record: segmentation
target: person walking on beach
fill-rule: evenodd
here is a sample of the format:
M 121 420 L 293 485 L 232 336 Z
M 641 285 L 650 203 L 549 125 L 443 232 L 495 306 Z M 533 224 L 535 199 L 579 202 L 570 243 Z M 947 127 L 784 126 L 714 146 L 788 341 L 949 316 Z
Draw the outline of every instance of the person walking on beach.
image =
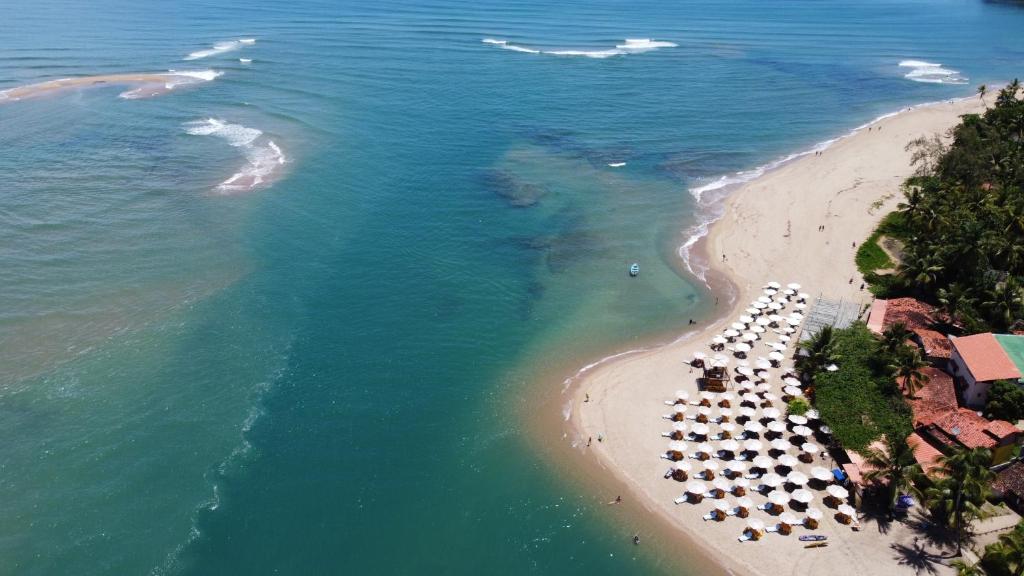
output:
M 640 538 L 638 534 L 635 534 L 633 537 L 633 541 L 634 545 L 639 545 L 640 541 Z

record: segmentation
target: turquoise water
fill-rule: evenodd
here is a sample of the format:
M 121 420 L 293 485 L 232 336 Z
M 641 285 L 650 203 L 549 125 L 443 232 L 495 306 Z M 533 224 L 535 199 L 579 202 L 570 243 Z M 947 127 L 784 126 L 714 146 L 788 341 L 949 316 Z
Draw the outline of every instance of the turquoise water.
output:
M 959 1 L 838 3 L 486 2 L 290 3 L 20 2 L 0 7 L 0 88 L 77 75 L 213 69 L 222 76 L 145 101 L 117 98 L 123 87 L 104 86 L 0 105 L 0 560 L 2 574 L 637 573 L 668 571 L 656 555 L 641 555 L 596 498 L 563 480 L 533 450 L 521 414 L 538 366 L 585 360 L 708 314 L 711 298 L 680 264 L 676 250 L 703 214 L 688 190 L 806 148 L 901 106 L 970 94 L 976 84 L 1002 82 L 1022 72 L 1024 11 L 1009 5 Z M 216 187 L 268 149 L 272 140 L 288 160 L 281 172 L 248 193 L 222 194 Z M 627 38 L 649 38 L 677 45 L 601 58 L 528 53 L 481 42 L 487 37 L 532 51 L 608 51 Z M 188 132 L 210 117 L 237 127 L 230 138 Z M 241 37 L 257 42 L 188 62 L 184 56 Z M 907 59 L 942 64 L 945 72 L 898 65 Z M 643 267 L 636 281 L 624 273 L 633 260 Z

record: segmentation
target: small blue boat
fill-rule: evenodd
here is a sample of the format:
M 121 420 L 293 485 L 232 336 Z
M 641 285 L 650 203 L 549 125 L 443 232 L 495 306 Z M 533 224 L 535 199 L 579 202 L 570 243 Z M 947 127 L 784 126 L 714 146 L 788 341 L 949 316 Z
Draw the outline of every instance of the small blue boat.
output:
M 799 541 L 810 542 L 816 542 L 823 541 L 827 539 L 827 537 L 823 535 L 803 535 L 799 537 Z
M 629 273 L 631 277 L 637 277 L 640 271 L 639 265 L 638 263 L 634 263 L 630 266 L 629 271 Z

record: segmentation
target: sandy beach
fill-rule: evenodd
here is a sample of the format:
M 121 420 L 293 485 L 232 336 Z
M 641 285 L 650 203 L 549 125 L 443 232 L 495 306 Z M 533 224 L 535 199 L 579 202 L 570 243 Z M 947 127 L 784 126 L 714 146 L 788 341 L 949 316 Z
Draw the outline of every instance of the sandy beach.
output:
M 682 388 L 695 397 L 697 372 L 686 365 L 695 350 L 708 351 L 708 342 L 734 321 L 769 281 L 800 283 L 812 302 L 818 297 L 869 304 L 871 299 L 854 264 L 855 246 L 867 237 L 880 219 L 901 201 L 900 183 L 911 174 L 910 155 L 904 148 L 911 139 L 943 132 L 957 123 L 961 114 L 980 112 L 984 105 L 977 97 L 962 100 L 920 106 L 883 119 L 838 141 L 820 154 L 805 155 L 739 188 L 728 197 L 723 217 L 714 224 L 700 248 L 711 263 L 713 291 L 722 295 L 716 320 L 694 336 L 652 350 L 611 360 L 583 373 L 572 388 L 572 433 L 579 439 L 594 438 L 589 448 L 582 448 L 597 465 L 613 473 L 646 513 L 660 515 L 682 538 L 696 543 L 728 569 L 738 574 L 811 575 L 915 574 L 920 566 L 913 559 L 915 534 L 899 522 L 884 531 L 877 524 L 862 519 L 863 530 L 855 531 L 834 521 L 831 511 L 816 503 L 826 514 L 817 533 L 828 536 L 828 548 L 806 550 L 796 536 L 809 532 L 801 528 L 789 537 L 768 534 L 759 542 L 737 543 L 745 523 L 734 517 L 720 523 L 703 521 L 701 517 L 712 508 L 708 499 L 701 505 L 673 503 L 684 493 L 686 484 L 663 478 L 671 463 L 660 457 L 666 451 L 671 423 L 662 417 L 672 409 L 664 403 Z M 949 568 L 934 563 L 940 573 Z
M 134 87 L 120 94 L 121 98 L 134 99 L 146 98 L 162 95 L 178 87 L 209 81 L 221 74 L 211 70 L 202 71 L 172 71 L 164 73 L 137 73 L 100 75 L 58 79 L 20 86 L 0 91 L 0 103 L 21 101 L 27 99 L 45 96 L 73 89 L 110 85 L 120 85 Z

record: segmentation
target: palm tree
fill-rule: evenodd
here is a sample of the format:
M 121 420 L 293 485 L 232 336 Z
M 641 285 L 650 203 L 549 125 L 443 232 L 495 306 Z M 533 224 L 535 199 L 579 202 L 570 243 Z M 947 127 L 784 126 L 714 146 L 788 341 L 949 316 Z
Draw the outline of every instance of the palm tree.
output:
M 996 328 L 1002 330 L 1011 325 L 1024 309 L 1024 296 L 1018 282 L 1010 275 L 1005 281 L 993 285 L 986 293 L 985 299 L 981 304 L 981 308 L 986 312 L 987 320 Z
M 957 324 L 964 316 L 973 316 L 974 305 L 976 300 L 969 291 L 963 284 L 955 283 L 946 288 L 940 288 L 936 294 L 941 309 L 949 318 L 950 324 Z
M 987 94 L 987 87 L 985 84 L 981 84 L 977 89 L 977 93 L 979 94 L 979 98 L 984 102 L 985 95 Z
M 885 436 L 885 449 L 868 449 L 866 455 L 866 461 L 872 470 L 864 474 L 865 479 L 872 482 L 878 481 L 886 485 L 888 492 L 887 505 L 892 516 L 899 494 L 916 491 L 914 481 L 921 473 L 921 466 L 917 464 L 912 449 L 902 435 L 890 435 Z
M 833 331 L 832 326 L 825 326 L 809 339 L 801 343 L 803 350 L 807 352 L 807 356 L 798 356 L 797 366 L 802 374 L 813 378 L 827 366 L 835 361 L 833 350 L 834 346 Z
M 920 216 L 920 214 L 924 197 L 919 186 L 910 186 L 904 190 L 905 202 L 901 202 L 897 204 L 897 209 L 904 213 L 908 221 L 912 222 L 916 222 Z
M 1024 575 L 1024 523 L 1018 523 L 1012 530 L 1000 535 L 998 541 L 987 547 L 985 552 L 986 560 L 991 555 L 998 557 L 1001 563 L 1005 565 L 1008 571 L 1012 566 L 1012 576 L 1019 576 Z
M 956 576 L 985 576 L 981 569 L 977 564 L 971 564 L 962 559 L 952 560 L 950 564 L 956 571 Z
M 940 478 L 933 487 L 926 490 L 926 496 L 932 510 L 938 513 L 948 526 L 951 520 L 957 536 L 957 556 L 962 555 L 962 547 L 965 524 L 973 518 L 981 516 L 981 506 L 990 492 L 989 486 L 994 475 L 988 468 L 991 462 L 991 453 L 982 447 L 969 450 L 963 449 L 949 455 L 939 457 L 937 474 Z
M 883 331 L 881 341 L 881 349 L 889 355 L 893 356 L 906 345 L 906 341 L 911 335 L 904 322 L 895 322 Z
M 921 370 L 929 365 L 921 357 L 919 349 L 915 347 L 905 346 L 897 352 L 893 363 L 888 366 L 892 377 L 903 385 L 909 398 L 914 398 L 918 390 L 929 382 L 930 378 Z

